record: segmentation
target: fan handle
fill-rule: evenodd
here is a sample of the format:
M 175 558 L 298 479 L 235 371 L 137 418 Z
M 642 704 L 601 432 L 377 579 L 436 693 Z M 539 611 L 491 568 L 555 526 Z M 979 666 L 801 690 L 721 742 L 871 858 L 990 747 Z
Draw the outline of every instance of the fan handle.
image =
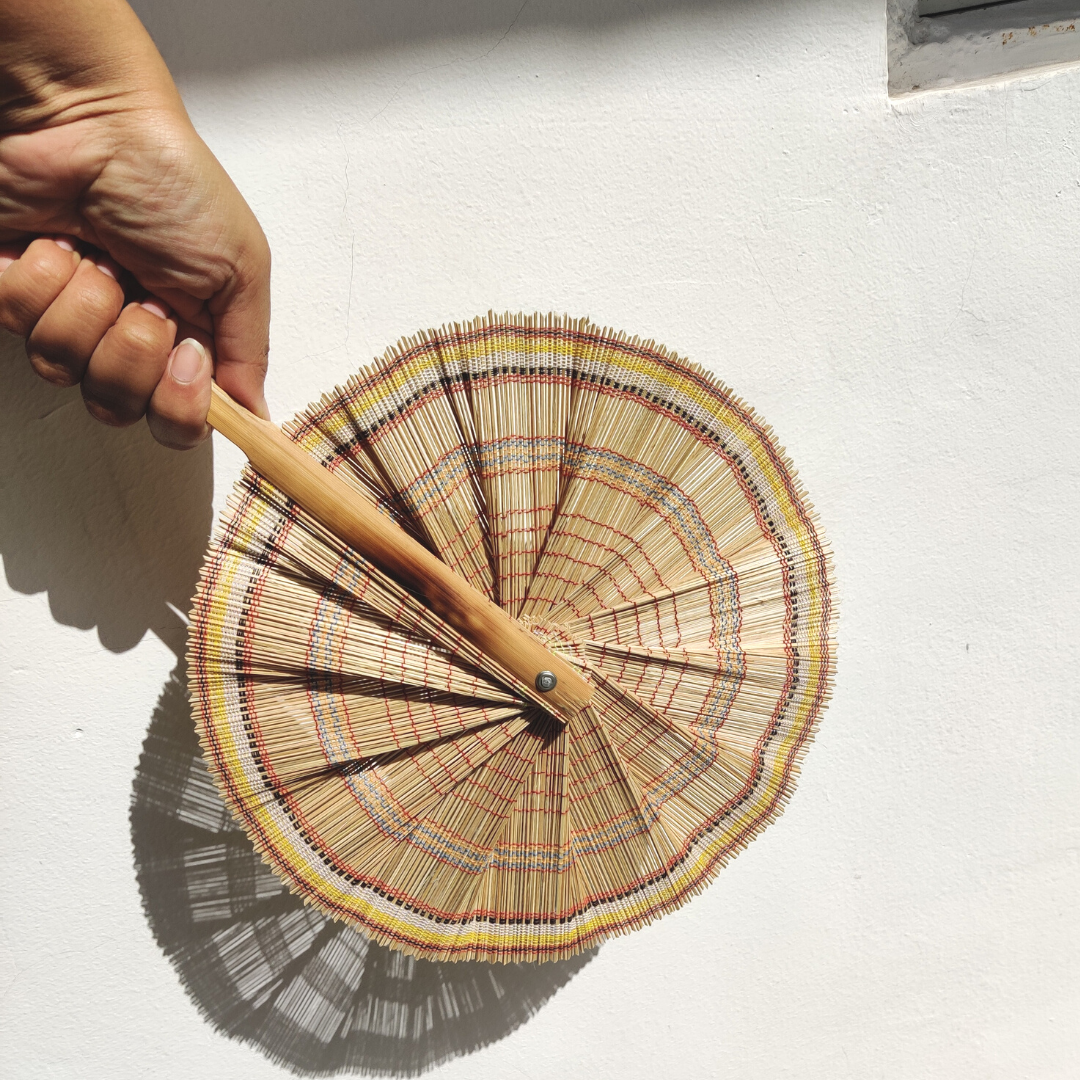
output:
M 293 443 L 276 425 L 253 415 L 213 382 L 208 423 L 245 453 L 255 469 L 338 537 L 395 579 L 422 595 L 431 609 L 472 643 L 524 683 L 536 689 L 546 706 L 564 719 L 587 706 L 595 688 L 573 666 L 543 645 L 538 639 L 348 485 Z

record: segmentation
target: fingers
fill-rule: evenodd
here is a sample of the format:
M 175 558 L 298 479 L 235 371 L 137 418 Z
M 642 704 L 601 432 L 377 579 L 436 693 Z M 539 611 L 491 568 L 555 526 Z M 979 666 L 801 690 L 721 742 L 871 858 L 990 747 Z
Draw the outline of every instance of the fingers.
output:
M 0 326 L 22 337 L 28 336 L 40 318 L 61 293 L 76 271 L 80 258 L 70 241 L 39 238 L 32 242 L 4 268 L 0 278 Z M 5 258 L 14 250 L 5 244 Z
M 27 338 L 26 349 L 35 372 L 52 383 L 66 386 L 81 382 L 86 408 L 98 419 L 113 426 L 126 426 L 146 415 L 153 434 L 164 444 L 181 450 L 195 445 L 210 434 L 205 420 L 209 405 L 213 364 L 208 348 L 212 337 L 200 325 L 213 326 L 202 301 L 187 301 L 198 326 L 178 317 L 157 297 L 125 305 L 120 268 L 100 251 L 81 257 L 67 237 L 0 244 L 0 325 Z M 185 340 L 174 349 L 178 325 L 182 325 Z
M 178 325 L 161 302 L 152 299 L 140 304 L 134 302 L 123 309 L 113 325 L 107 329 L 90 358 L 82 379 L 82 392 L 87 408 L 95 418 L 115 426 L 127 426 L 142 417 L 165 370 Z
M 84 257 L 68 283 L 39 319 L 28 337 L 26 348 L 32 366 L 41 377 L 57 385 L 70 386 L 80 381 L 98 344 L 119 316 L 124 304 L 124 293 L 118 282 L 119 270 L 105 257 Z
M 196 338 L 190 337 L 180 342 L 170 355 L 165 371 L 154 392 L 147 411 L 147 422 L 154 437 L 163 445 L 176 449 L 188 449 L 205 439 L 211 433 L 205 418 L 210 405 L 213 366 L 207 349 Z

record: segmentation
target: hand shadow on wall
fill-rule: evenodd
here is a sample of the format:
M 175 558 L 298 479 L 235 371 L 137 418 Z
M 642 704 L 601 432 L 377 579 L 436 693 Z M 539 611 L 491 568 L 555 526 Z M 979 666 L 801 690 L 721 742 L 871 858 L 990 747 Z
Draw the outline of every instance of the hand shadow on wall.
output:
M 568 961 L 540 964 L 500 965 L 420 961 L 372 942 L 356 930 L 305 905 L 268 870 L 226 808 L 206 769 L 191 718 L 182 663 L 166 685 L 153 716 L 134 781 L 131 822 L 136 871 L 147 917 L 156 938 L 198 1008 L 220 1032 L 254 1046 L 274 1062 L 306 1077 L 346 1072 L 407 1077 L 501 1039 L 521 1025 L 596 954 L 594 950 Z
M 115 652 L 131 649 L 151 629 L 178 654 L 183 650 L 185 627 L 177 612 L 187 613 L 206 548 L 212 518 L 213 462 L 210 444 L 185 453 L 167 450 L 154 441 L 144 423 L 120 431 L 95 422 L 84 408 L 78 388 L 59 390 L 40 380 L 31 370 L 20 340 L 0 330 L 0 553 L 9 587 L 27 595 L 47 591 L 52 615 L 59 623 L 87 630 L 96 626 L 102 645 Z

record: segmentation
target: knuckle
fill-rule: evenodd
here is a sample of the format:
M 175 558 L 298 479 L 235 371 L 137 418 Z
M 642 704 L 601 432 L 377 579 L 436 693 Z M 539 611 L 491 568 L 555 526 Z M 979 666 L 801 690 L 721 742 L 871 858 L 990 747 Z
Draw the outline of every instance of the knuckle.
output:
M 92 345 L 86 341 L 81 327 L 59 322 L 48 311 L 34 328 L 27 339 L 26 350 L 35 369 L 42 377 L 57 381 L 44 373 L 46 368 L 65 372 L 65 386 L 77 382 L 92 351 Z
M 32 246 L 20 261 L 24 274 L 28 280 L 43 287 L 62 286 L 71 275 L 71 258 L 69 254 L 54 246 L 54 251 L 43 249 L 34 250 Z
M 187 419 L 182 420 L 152 408 L 147 414 L 147 421 L 151 432 L 156 441 L 171 449 L 190 449 L 202 442 L 209 436 L 209 430 L 203 421 Z
M 26 297 L 10 285 L 0 284 L 0 326 L 16 335 L 25 337 L 33 327 L 40 313 L 31 308 Z
M 62 363 L 46 356 L 39 350 L 32 351 L 28 351 L 28 356 L 31 367 L 40 378 L 58 387 L 68 387 L 74 385 L 78 380 L 72 371 Z
M 16 263 L 11 264 L 0 279 L 0 325 L 24 337 L 69 281 L 74 270 L 70 254 L 53 245 L 38 245 L 35 241 Z
M 160 415 L 148 414 L 148 425 L 155 440 L 167 448 L 177 450 L 189 450 L 204 441 L 208 434 L 203 425 L 181 424 Z
M 97 323 L 115 321 L 122 303 L 122 295 L 117 285 L 115 293 L 111 288 L 94 285 L 81 288 L 78 295 L 78 303 L 80 310 L 80 315 Z
M 147 411 L 147 421 L 154 438 L 161 444 L 174 449 L 189 449 L 206 439 L 210 432 L 206 422 L 210 395 L 208 386 L 200 388 L 193 385 L 180 387 L 162 381 L 158 386 L 151 398 Z
M 152 416 L 156 422 L 173 430 L 182 432 L 186 434 L 200 431 L 203 426 L 203 418 L 194 414 L 190 408 L 185 408 L 174 403 L 165 403 L 157 398 L 148 411 L 148 415 Z
M 153 356 L 164 351 L 167 343 L 166 339 L 165 324 L 163 320 L 156 320 L 160 327 L 150 324 L 148 320 L 157 318 L 148 314 L 145 319 L 132 315 L 117 322 L 110 332 L 111 344 L 126 355 L 137 357 Z
M 83 398 L 86 409 L 95 419 L 109 426 L 118 427 L 126 427 L 138 421 L 142 414 L 119 402 L 102 398 L 99 394 L 89 391 L 84 382 L 83 391 Z

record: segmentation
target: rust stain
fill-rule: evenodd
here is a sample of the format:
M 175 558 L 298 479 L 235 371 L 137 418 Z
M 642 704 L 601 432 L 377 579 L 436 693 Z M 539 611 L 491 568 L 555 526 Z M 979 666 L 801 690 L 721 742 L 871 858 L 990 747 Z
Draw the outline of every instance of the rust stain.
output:
M 1040 26 L 1028 26 L 1028 35 L 1032 37 L 1038 36 L 1041 31 L 1052 29 L 1055 33 L 1075 32 L 1076 28 L 1075 21 L 1068 24 L 1059 23 L 1055 24 L 1045 23 Z M 1002 45 L 1005 46 L 1015 35 L 1011 31 L 1002 35 Z

